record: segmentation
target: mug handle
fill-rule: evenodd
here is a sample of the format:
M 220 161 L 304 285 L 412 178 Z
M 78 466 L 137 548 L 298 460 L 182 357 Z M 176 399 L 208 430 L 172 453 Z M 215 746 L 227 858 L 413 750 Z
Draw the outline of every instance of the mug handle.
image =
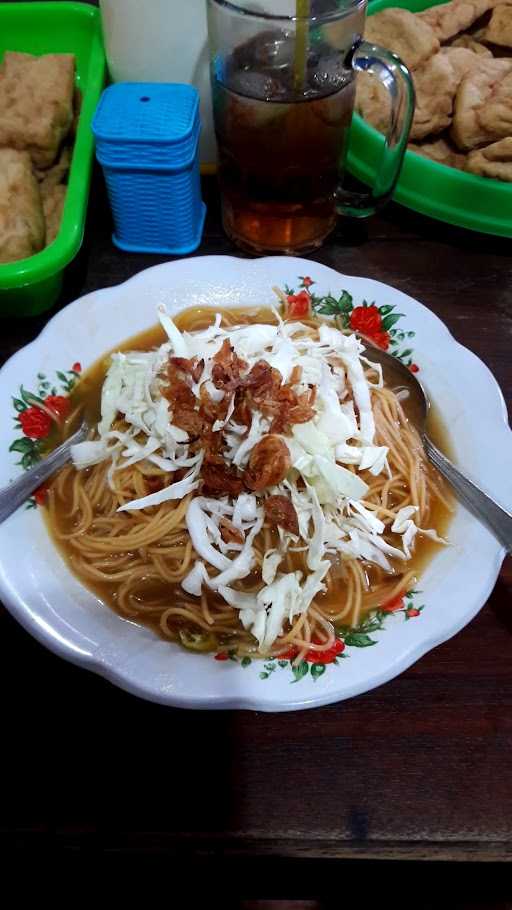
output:
M 352 192 L 339 185 L 336 194 L 336 206 L 338 214 L 354 217 L 367 217 L 373 213 L 390 199 L 399 176 L 413 118 L 415 105 L 415 95 L 413 81 L 408 69 L 396 54 L 361 39 L 352 47 L 346 60 L 347 68 L 371 73 L 383 83 L 390 96 L 391 108 L 390 122 L 385 136 L 382 156 L 375 180 L 375 187 L 367 193 Z

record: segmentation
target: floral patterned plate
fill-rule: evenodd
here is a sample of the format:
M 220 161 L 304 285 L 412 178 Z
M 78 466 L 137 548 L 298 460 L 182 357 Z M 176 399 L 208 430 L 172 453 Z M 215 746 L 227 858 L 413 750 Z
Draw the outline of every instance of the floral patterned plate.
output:
M 475 615 L 486 600 L 496 579 L 505 552 L 488 532 L 459 505 L 450 528 L 450 546 L 435 554 L 417 586 L 370 616 L 356 629 L 340 628 L 335 646 L 319 663 L 313 652 L 295 667 L 293 652 L 269 661 L 236 660 L 235 654 L 193 655 L 157 638 L 150 630 L 119 618 L 73 577 L 49 539 L 39 507 L 45 500 L 45 489 L 40 489 L 32 500 L 0 527 L 0 597 L 15 617 L 42 643 L 71 661 L 88 668 L 142 697 L 176 706 L 199 708 L 248 708 L 278 712 L 326 704 L 362 693 L 396 676 L 427 651 L 456 633 Z M 119 287 L 94 292 L 74 302 L 54 317 L 37 340 L 18 353 L 3 367 L 0 398 L 2 460 L 0 480 L 2 486 L 43 457 L 52 435 L 54 421 L 69 408 L 68 396 L 80 373 L 108 349 L 154 323 L 156 306 L 163 301 L 172 313 L 190 305 L 260 305 L 273 302 L 272 285 L 283 287 L 296 314 L 311 303 L 317 312 L 338 317 L 345 326 L 361 332 L 420 374 L 450 431 L 452 447 L 459 464 L 507 507 L 512 506 L 512 482 L 508 468 L 512 454 L 512 438 L 501 393 L 489 370 L 472 353 L 458 344 L 439 320 L 421 304 L 398 291 L 370 279 L 347 277 L 319 264 L 300 259 L 275 257 L 250 261 L 227 257 L 203 257 L 172 262 L 147 270 Z

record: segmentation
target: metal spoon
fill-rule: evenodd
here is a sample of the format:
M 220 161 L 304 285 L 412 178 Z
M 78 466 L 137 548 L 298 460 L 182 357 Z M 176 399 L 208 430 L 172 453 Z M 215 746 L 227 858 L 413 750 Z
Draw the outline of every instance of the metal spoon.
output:
M 427 457 L 451 485 L 462 503 L 480 520 L 486 525 L 508 552 L 512 552 L 512 515 L 501 507 L 458 469 L 434 444 L 426 432 L 426 423 L 430 401 L 420 382 L 401 362 L 365 340 L 370 360 L 381 364 L 384 369 L 395 374 L 401 385 L 409 391 L 408 413 L 422 440 Z M 70 457 L 70 449 L 73 444 L 83 441 L 89 432 L 89 425 L 84 421 L 76 432 L 46 458 L 0 492 L 0 524 L 8 517 L 46 480 L 67 463 Z
M 0 524 L 22 505 L 35 490 L 58 470 L 66 464 L 70 458 L 70 449 L 72 445 L 81 442 L 86 439 L 90 428 L 85 419 L 77 431 L 39 463 L 22 475 L 8 486 L 0 490 Z
M 430 404 L 429 398 L 420 382 L 410 370 L 394 357 L 369 343 L 367 339 L 363 339 L 367 348 L 368 360 L 382 364 L 383 369 L 396 377 L 400 386 L 405 388 L 409 391 L 408 406 L 408 416 L 420 435 L 427 457 L 450 484 L 461 502 L 480 520 L 484 523 L 508 552 L 512 552 L 512 515 L 500 506 L 457 468 L 434 444 L 426 432 L 426 422 Z

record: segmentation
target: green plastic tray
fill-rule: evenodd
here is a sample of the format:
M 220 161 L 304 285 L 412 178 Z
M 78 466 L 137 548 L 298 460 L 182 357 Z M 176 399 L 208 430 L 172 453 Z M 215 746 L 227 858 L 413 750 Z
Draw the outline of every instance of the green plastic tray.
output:
M 0 60 L 6 50 L 21 51 L 38 55 L 46 53 L 65 52 L 76 54 L 77 84 L 81 93 L 81 108 L 61 226 L 56 239 L 44 250 L 28 258 L 0 266 L 0 316 L 10 315 L 25 316 L 35 315 L 52 307 L 60 292 L 64 267 L 74 258 L 82 243 L 86 214 L 94 147 L 91 123 L 105 80 L 105 60 L 98 9 L 82 2 L 0 2 Z
M 468 174 L 426 159 L 408 150 L 405 155 L 402 171 L 393 196 L 395 201 L 418 212 L 450 224 L 481 232 L 512 238 L 512 184 Z M 382 152 L 383 138 L 381 134 L 364 122 L 360 115 L 354 114 L 347 162 L 350 172 L 367 184 L 372 185 Z M 425 0 L 374 0 L 369 4 L 368 16 L 389 6 L 406 8 L 415 13 L 436 4 Z

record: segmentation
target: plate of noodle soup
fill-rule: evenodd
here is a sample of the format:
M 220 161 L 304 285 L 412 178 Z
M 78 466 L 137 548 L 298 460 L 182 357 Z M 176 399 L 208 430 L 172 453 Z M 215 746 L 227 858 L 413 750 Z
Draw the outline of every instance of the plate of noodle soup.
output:
M 371 362 L 371 344 L 386 349 L 420 376 L 434 403 L 429 430 L 441 447 L 507 507 L 512 498 L 506 467 L 512 444 L 501 392 L 484 364 L 456 342 L 436 316 L 403 293 L 369 279 L 348 277 L 306 260 L 276 257 L 251 262 L 227 257 L 204 257 L 155 266 L 122 285 L 81 297 L 51 320 L 39 338 L 4 365 L 0 401 L 7 419 L 2 484 L 27 467 L 71 432 L 84 409 L 91 425 L 90 437 L 72 450 L 72 461 L 23 509 L 1 526 L 0 587 L 3 601 L 23 625 L 52 650 L 145 698 L 181 707 L 289 710 L 326 704 L 364 692 L 397 675 L 421 655 L 462 628 L 480 609 L 494 585 L 504 553 L 492 536 L 454 500 L 424 455 L 398 375 Z M 30 572 L 20 569 L 20 548 L 30 552 Z M 8 435 L 15 415 L 18 438 Z

